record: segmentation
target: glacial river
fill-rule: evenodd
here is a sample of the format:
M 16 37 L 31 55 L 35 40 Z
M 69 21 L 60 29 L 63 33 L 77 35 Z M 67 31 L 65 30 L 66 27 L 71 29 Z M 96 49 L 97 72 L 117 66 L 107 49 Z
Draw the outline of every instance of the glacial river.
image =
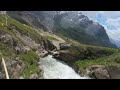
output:
M 43 72 L 44 72 L 43 75 L 44 79 L 89 79 L 89 77 L 82 77 L 77 73 L 73 70 L 75 69 L 73 69 L 63 62 L 60 61 L 53 58 L 52 59 L 52 55 L 48 55 L 47 57 L 41 58 L 39 63 L 41 68 L 42 68 Z

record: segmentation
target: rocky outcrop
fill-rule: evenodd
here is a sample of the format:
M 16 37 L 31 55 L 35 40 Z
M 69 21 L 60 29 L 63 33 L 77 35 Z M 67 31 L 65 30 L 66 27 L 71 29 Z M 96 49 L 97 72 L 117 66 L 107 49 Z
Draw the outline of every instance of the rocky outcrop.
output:
M 41 51 L 39 50 L 36 51 L 37 55 L 38 55 L 43 58 L 44 57 L 48 55 L 49 54 L 48 51 L 44 50 Z
M 13 39 L 11 35 L 9 34 L 3 34 L 1 35 L 0 36 L 0 41 L 8 46 L 8 47 L 13 48 Z
M 32 38 L 25 35 L 22 35 L 19 31 L 15 30 L 13 31 L 17 34 L 15 35 L 27 46 L 25 46 L 18 44 L 15 48 L 15 50 L 19 53 L 23 52 L 27 52 L 31 50 L 32 49 L 36 50 L 37 52 L 38 53 L 42 55 L 40 56 L 45 56 L 42 54 L 45 54 L 40 52 L 42 52 L 50 50 L 52 51 L 53 50 L 57 48 L 48 40 L 43 37 L 41 37 L 41 41 L 39 43 L 35 43 L 37 42 L 32 39 Z M 46 55 L 46 52 L 45 53 Z
M 66 42 L 64 43 L 60 43 L 59 45 L 61 50 L 67 49 L 71 47 L 71 44 L 70 44 Z
M 54 58 L 64 61 L 68 63 L 74 62 L 79 59 L 79 56 L 75 56 L 77 55 L 70 53 L 72 52 L 67 51 L 63 50 L 65 51 L 59 51 L 59 52 L 54 54 L 54 56 L 53 54 Z
M 87 75 L 90 76 L 91 78 L 100 79 L 110 79 L 110 76 L 108 71 L 105 66 L 99 65 L 94 65 L 92 66 L 91 66 L 87 68 L 86 67 Z
M 39 79 L 39 76 L 35 73 L 36 74 L 32 74 L 30 77 L 30 79 Z
M 31 49 L 27 46 L 24 46 L 17 41 L 9 34 L 1 34 L 0 38 L 0 42 L 3 43 L 10 48 L 14 49 L 16 52 L 16 53 L 20 54 L 19 53 L 23 52 L 27 52 Z
M 111 78 L 112 79 L 120 79 L 120 67 L 114 66 L 107 66 L 107 71 L 108 71 Z
M 41 48 L 40 44 L 37 43 L 29 37 L 21 34 L 21 33 L 16 30 L 13 30 L 16 32 L 16 36 L 26 45 L 33 49 L 37 49 L 36 50 L 39 48 Z
M 16 60 L 11 61 L 7 61 L 6 64 L 8 71 L 9 77 L 12 79 L 18 79 L 19 78 L 19 74 L 26 66 L 23 61 L 19 60 L 18 56 L 16 59 Z M 0 67 L 0 71 L 1 75 L 0 73 L 0 78 L 7 78 L 5 76 L 5 72 L 3 68 L 3 66 L 1 63 Z
M 42 78 L 41 72 L 43 71 L 39 69 L 38 70 L 37 61 L 40 57 L 46 57 L 44 56 L 48 55 L 48 51 L 51 51 L 56 50 L 56 46 L 54 46 L 52 42 L 47 38 L 44 35 L 43 37 L 44 32 L 39 32 L 39 30 L 32 27 L 28 26 L 13 19 L 8 16 L 8 24 L 7 29 L 3 26 L 2 27 L 1 25 L 0 34 L 0 59 L 2 56 L 5 60 L 6 65 L 8 70 L 8 73 L 10 77 L 10 79 L 23 79 L 27 78 L 32 79 L 37 79 Z M 0 77 L 1 79 L 6 78 L 5 73 L 5 72 L 2 65 L 1 65 L 0 66 Z M 0 23 L 3 25 L 3 23 L 4 18 L 2 17 L 0 17 Z M 0 65 L 1 63 L 0 61 Z M 1 58 L 0 60 L 1 61 Z
M 41 45 L 43 45 L 41 46 L 45 49 L 43 50 L 50 51 L 48 50 L 52 51 L 57 49 L 55 45 L 53 45 L 51 41 L 47 40 L 43 40 Z
M 82 69 L 81 67 L 78 71 L 78 73 L 82 76 L 88 76 L 93 79 L 120 79 L 120 67 L 114 66 L 99 65 L 98 65 L 94 65 L 90 66 L 86 68 Z
M 25 68 L 28 68 L 26 64 L 21 60 L 20 61 L 19 57 L 16 57 L 16 59 L 11 61 L 10 59 L 10 61 L 6 61 L 6 64 L 8 72 L 10 79 L 25 79 L 25 77 L 24 76 L 20 76 L 21 74 L 19 73 L 22 73 Z M 43 73 L 41 69 L 38 69 L 41 71 L 38 73 L 32 73 L 34 74 L 30 73 L 32 74 L 27 78 L 32 79 L 42 79 L 43 77 L 42 78 L 42 73 Z M 5 71 L 4 71 L 2 63 L 1 62 L 0 69 L 0 79 L 6 79 Z
M 24 53 L 26 53 L 31 50 L 28 46 L 23 46 L 19 44 L 15 47 L 15 50 L 18 55 L 19 54 L 23 52 Z

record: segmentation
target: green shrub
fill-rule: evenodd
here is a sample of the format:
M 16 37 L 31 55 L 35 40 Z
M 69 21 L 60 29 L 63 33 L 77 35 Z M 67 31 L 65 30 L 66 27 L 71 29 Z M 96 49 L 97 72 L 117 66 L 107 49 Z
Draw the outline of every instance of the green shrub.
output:
M 26 65 L 26 68 L 21 72 L 21 76 L 22 74 L 25 78 L 29 78 L 30 75 L 34 73 L 38 73 L 39 71 L 37 64 L 38 60 L 39 60 L 39 56 L 33 51 L 32 50 L 27 53 L 24 53 L 19 56 L 21 60 L 23 60 Z

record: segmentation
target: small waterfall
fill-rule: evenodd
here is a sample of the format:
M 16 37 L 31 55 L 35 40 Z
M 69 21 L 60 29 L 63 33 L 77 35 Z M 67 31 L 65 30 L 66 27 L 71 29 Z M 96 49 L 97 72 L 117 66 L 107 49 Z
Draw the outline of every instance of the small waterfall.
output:
M 44 71 L 43 75 L 44 79 L 88 79 L 88 77 L 82 77 L 78 74 L 70 67 L 66 64 L 53 58 L 52 59 L 52 55 L 48 55 L 47 57 L 41 58 L 39 64 L 41 65 L 39 65 L 41 69 L 42 67 L 43 72 Z

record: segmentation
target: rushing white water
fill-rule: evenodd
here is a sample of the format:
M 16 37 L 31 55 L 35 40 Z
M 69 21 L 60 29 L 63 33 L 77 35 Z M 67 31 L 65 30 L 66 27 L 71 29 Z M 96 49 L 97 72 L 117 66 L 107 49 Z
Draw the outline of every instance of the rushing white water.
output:
M 44 69 L 42 70 L 44 71 L 43 76 L 45 79 L 88 79 L 88 77 L 82 77 L 76 73 L 73 69 L 66 64 L 57 60 L 53 58 L 52 59 L 52 55 L 48 55 L 47 57 L 41 58 L 39 64 L 40 64 L 40 68 Z

